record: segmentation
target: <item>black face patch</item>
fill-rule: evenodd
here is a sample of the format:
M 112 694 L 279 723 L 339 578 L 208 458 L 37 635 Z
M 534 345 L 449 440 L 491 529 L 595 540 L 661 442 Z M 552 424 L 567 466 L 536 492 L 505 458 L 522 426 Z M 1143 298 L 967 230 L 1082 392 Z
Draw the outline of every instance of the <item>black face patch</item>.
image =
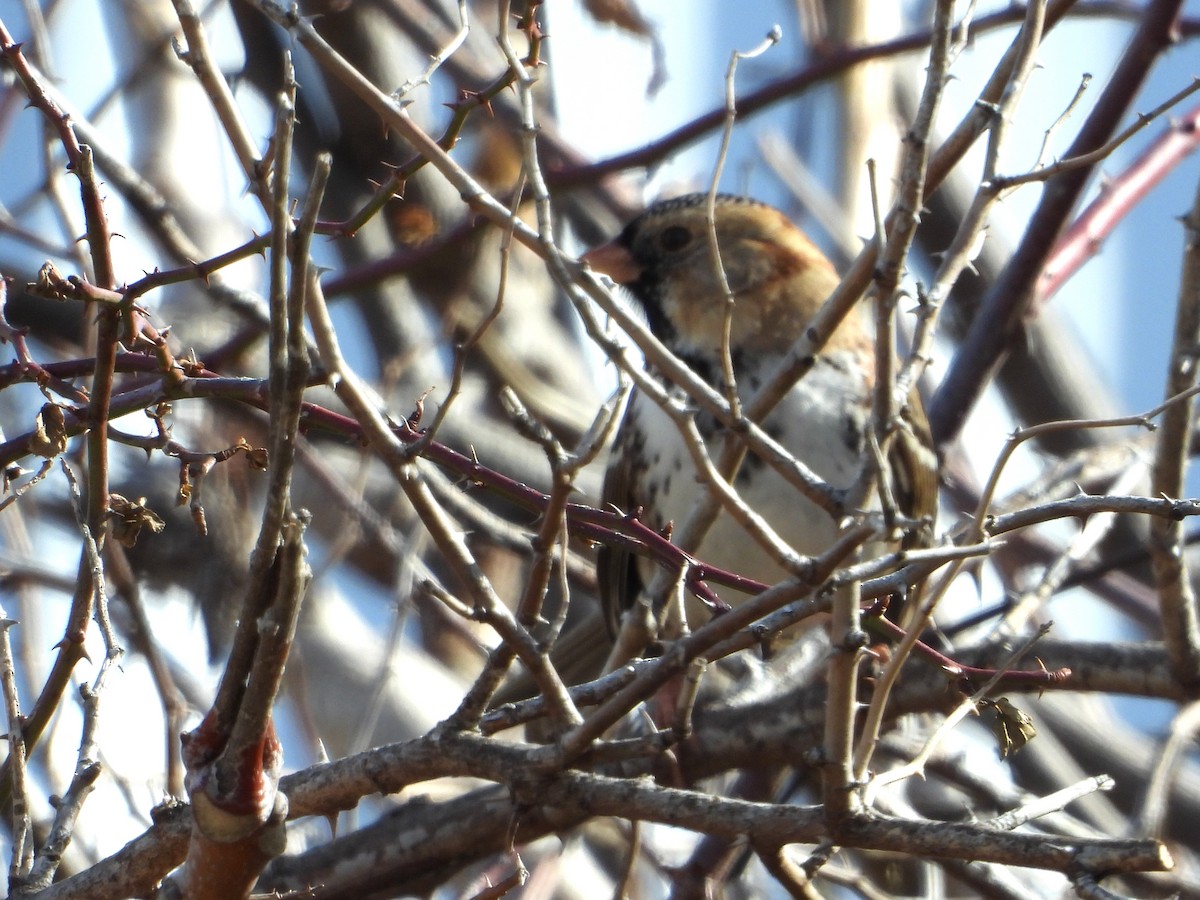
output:
M 708 203 L 708 194 L 693 193 L 654 203 L 624 228 L 616 241 L 632 253 L 641 269 L 639 277 L 625 286 L 641 305 L 652 333 L 667 346 L 674 347 L 678 344 L 678 334 L 663 310 L 662 286 L 666 272 L 679 253 L 695 242 L 696 235 L 692 228 L 676 224 L 665 224 L 661 220 L 679 211 L 702 208 Z M 718 206 L 771 207 L 754 199 L 720 193 L 715 199 Z
M 627 285 L 628 289 L 638 301 L 645 315 L 647 323 L 652 333 L 661 342 L 669 348 L 678 343 L 678 333 L 664 311 L 660 291 L 660 282 L 657 275 L 654 271 L 646 269 L 638 280 Z

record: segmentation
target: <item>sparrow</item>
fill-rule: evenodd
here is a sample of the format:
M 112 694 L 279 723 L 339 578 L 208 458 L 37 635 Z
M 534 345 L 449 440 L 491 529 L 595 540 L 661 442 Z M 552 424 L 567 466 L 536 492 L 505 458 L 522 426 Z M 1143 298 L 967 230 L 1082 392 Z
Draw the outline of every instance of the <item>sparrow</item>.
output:
M 709 224 L 706 194 L 690 194 L 652 204 L 610 242 L 583 255 L 584 262 L 628 291 L 643 311 L 651 333 L 707 383 L 725 394 L 723 334 L 728 296 L 711 251 L 709 231 L 713 227 L 725 280 L 734 299 L 728 349 L 739 398 L 748 399 L 772 374 L 841 280 L 832 263 L 780 210 L 746 197 L 719 194 Z M 833 333 L 810 369 L 760 425 L 774 438 L 835 489 L 853 485 L 871 456 L 868 445 L 875 374 L 872 320 L 856 306 Z M 640 510 L 645 524 L 664 532 L 687 516 L 706 486 L 701 483 L 678 427 L 654 401 L 634 390 L 619 428 L 603 485 L 603 504 L 630 513 Z M 826 551 L 836 535 L 837 522 L 761 460 L 748 455 L 732 483 L 742 498 L 799 553 L 813 555 Z M 916 531 L 928 535 L 937 504 L 937 461 L 920 396 L 911 393 L 887 460 L 892 494 L 903 517 L 930 524 Z M 692 557 L 709 564 L 770 584 L 788 575 L 724 509 Z M 652 580 L 654 563 L 619 549 L 600 547 L 597 572 L 602 604 L 614 635 L 622 614 Z M 713 459 L 719 453 L 725 429 L 711 414 L 699 412 L 695 422 Z M 686 613 L 692 625 L 703 624 L 703 608 L 693 602 Z M 905 540 L 910 545 L 928 540 L 917 536 Z

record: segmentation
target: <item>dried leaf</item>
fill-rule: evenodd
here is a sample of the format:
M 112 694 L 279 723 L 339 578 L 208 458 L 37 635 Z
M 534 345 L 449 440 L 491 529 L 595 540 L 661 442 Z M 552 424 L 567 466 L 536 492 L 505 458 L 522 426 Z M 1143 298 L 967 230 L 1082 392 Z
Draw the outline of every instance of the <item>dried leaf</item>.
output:
M 30 440 L 29 449 L 35 454 L 47 459 L 54 458 L 65 451 L 68 439 L 64 414 L 62 408 L 52 403 L 46 403 L 36 416 L 34 432 Z
M 249 464 L 254 470 L 265 471 L 269 466 L 269 449 L 261 447 L 256 448 L 252 447 L 248 447 L 245 451 L 246 457 Z
M 64 302 L 70 297 L 70 287 L 67 280 L 52 262 L 48 261 L 42 265 L 37 274 L 36 281 L 26 285 L 28 292 L 33 295 Z
M 998 742 L 1001 758 L 1005 758 L 1021 749 L 1036 736 L 1036 729 L 1031 718 L 1007 699 L 1002 697 L 985 702 L 997 713 L 992 724 L 992 728 Z
M 113 536 L 123 547 L 134 547 L 141 530 L 145 527 L 153 533 L 160 533 L 165 526 L 165 522 L 147 506 L 145 496 L 134 502 L 117 493 L 111 493 L 109 500 L 109 514 L 113 521 L 111 532 Z

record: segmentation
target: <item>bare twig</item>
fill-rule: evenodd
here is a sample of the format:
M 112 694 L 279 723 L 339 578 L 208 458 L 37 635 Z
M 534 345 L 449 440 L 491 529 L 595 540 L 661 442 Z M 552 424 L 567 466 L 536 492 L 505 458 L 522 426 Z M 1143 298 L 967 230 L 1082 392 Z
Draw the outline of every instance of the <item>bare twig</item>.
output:
M 1169 801 L 1171 783 L 1176 774 L 1185 748 L 1193 742 L 1200 725 L 1200 702 L 1193 701 L 1182 708 L 1175 716 L 1169 733 L 1155 766 L 1138 816 L 1139 832 L 1154 836 L 1162 834 Z
M 408 80 L 393 92 L 393 97 L 398 101 L 404 100 L 407 94 L 419 86 L 428 84 L 433 75 L 452 54 L 460 48 L 467 38 L 470 29 L 468 19 L 467 5 L 466 0 L 458 0 L 458 12 L 460 25 L 459 29 L 440 51 L 431 58 L 428 65 L 419 76 Z
M 1082 264 L 1099 251 L 1105 239 L 1132 208 L 1157 184 L 1195 150 L 1200 138 L 1200 106 L 1196 106 L 1176 120 L 1121 173 L 1106 180 L 1101 187 L 1099 195 L 1075 220 L 1056 245 L 1040 276 L 1035 306 L 1053 297 Z
M 997 186 L 1001 189 L 1013 188 L 1024 184 L 1047 180 L 1076 168 L 1086 168 L 1109 157 L 1114 151 L 1155 120 L 1200 89 L 1200 78 L 1196 78 L 1188 87 L 1179 91 L 1148 113 L 1138 115 L 1135 122 L 1102 146 L 1076 157 L 1070 157 L 1022 175 L 997 177 Z
M 724 392 L 730 408 L 730 414 L 737 419 L 741 416 L 741 404 L 737 390 L 730 343 L 735 301 L 722 261 L 716 233 L 715 208 L 720 182 L 733 134 L 734 123 L 737 115 L 735 79 L 738 63 L 744 59 L 753 59 L 765 53 L 782 39 L 782 29 L 776 24 L 761 42 L 749 51 L 732 51 L 725 77 L 725 119 L 716 161 L 709 185 L 706 212 L 708 228 L 707 235 L 711 262 L 725 301 L 725 311 L 721 350 Z
M 266 204 L 268 200 L 268 186 L 264 178 L 261 158 L 251 131 L 244 121 L 228 83 L 213 60 L 204 26 L 191 0 L 172 0 L 187 44 L 175 47 L 177 54 L 196 74 L 222 124 L 222 130 L 229 139 L 250 188 Z
M 944 446 L 957 434 L 989 377 L 1003 358 L 1032 299 L 1038 275 L 1088 179 L 1091 166 L 1072 169 L 1047 184 L 1041 200 L 1017 250 L 1002 275 L 991 288 L 930 407 L 930 423 L 939 446 Z M 1106 144 L 1162 51 L 1169 45 L 1181 0 L 1156 0 L 1149 5 L 1115 72 L 1067 153 L 1067 157 L 1082 156 Z
M 1198 185 L 1193 207 L 1184 221 L 1186 240 L 1172 350 L 1163 394 L 1170 399 L 1187 392 L 1189 399 L 1171 404 L 1165 411 L 1158 435 L 1152 479 L 1152 489 L 1155 495 L 1167 498 L 1183 496 L 1194 402 L 1190 396 L 1196 389 L 1196 347 L 1200 337 L 1200 189 Z M 1151 557 L 1162 617 L 1164 639 L 1180 682 L 1191 689 L 1200 686 L 1200 614 L 1182 548 L 1184 536 L 1181 521 L 1157 519 L 1151 522 Z

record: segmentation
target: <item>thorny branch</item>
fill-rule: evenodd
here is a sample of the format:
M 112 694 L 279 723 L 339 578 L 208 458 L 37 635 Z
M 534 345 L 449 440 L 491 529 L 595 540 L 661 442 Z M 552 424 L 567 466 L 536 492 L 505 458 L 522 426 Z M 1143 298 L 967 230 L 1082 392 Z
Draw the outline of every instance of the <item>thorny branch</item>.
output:
M 737 103 L 745 116 L 854 63 L 933 45 L 927 96 L 913 130 L 898 203 L 776 379 L 743 404 L 700 380 L 565 251 L 559 191 L 631 162 L 654 160 L 715 124 L 706 117 L 625 159 L 575 167 L 540 103 L 546 69 L 538 4 L 499 8 L 500 75 L 461 91 L 440 131 L 425 126 L 416 86 L 456 75 L 455 60 L 475 52 L 464 2 L 433 57 L 390 96 L 338 40 L 337 15 L 313 21 L 278 3 L 258 0 L 239 12 L 265 16 L 287 29 L 337 96 L 363 105 L 411 154 L 343 222 L 320 219 L 331 157 L 293 154 L 292 111 L 303 98 L 287 87 L 271 147 L 264 153 L 240 95 L 217 65 L 202 18 L 190 3 L 176 2 L 182 59 L 201 82 L 252 196 L 272 222 L 271 231 L 206 259 L 187 251 L 186 232 L 163 244 L 172 265 L 124 285 L 111 259 L 112 231 L 94 164 L 121 190 L 152 204 L 143 184 L 77 139 L 71 118 L 1 23 L 0 54 L 56 134 L 79 181 L 91 272 L 44 275 L 42 295 L 83 307 L 95 347 L 57 360 L 5 321 L 0 337 L 16 350 L 16 361 L 0 368 L 0 389 L 33 384 L 46 402 L 34 428 L 9 428 L 0 450 L 6 468 L 39 455 L 45 468 L 84 435 L 84 551 L 58 661 L 24 719 L 9 619 L 1 614 L 0 669 L 13 747 L 4 772 L 15 822 L 11 874 L 46 897 L 148 893 L 187 853 L 187 811 L 162 811 L 157 823 L 125 849 L 58 884 L 48 884 L 94 777 L 97 689 L 85 694 L 85 737 L 50 840 L 34 853 L 29 827 L 39 787 L 27 759 L 63 697 L 94 613 L 110 653 L 118 644 L 106 611 L 103 542 L 118 504 L 152 512 L 111 492 L 110 445 L 128 444 L 225 477 L 236 452 L 269 464 L 264 520 L 252 563 L 251 598 L 216 705 L 235 757 L 261 750 L 294 636 L 298 601 L 308 586 L 291 488 L 305 479 L 304 454 L 322 452 L 321 438 L 367 445 L 435 547 L 416 594 L 459 617 L 479 645 L 461 668 L 475 680 L 452 716 L 411 739 L 306 767 L 280 781 L 288 817 L 325 816 L 441 778 L 471 776 L 491 785 L 417 803 L 402 794 L 397 814 L 271 866 L 259 889 L 289 890 L 330 877 L 326 851 L 345 863 L 366 857 L 376 835 L 387 849 L 363 875 L 384 892 L 399 882 L 431 891 L 489 853 L 500 853 L 506 884 L 518 881 L 529 856 L 522 842 L 604 816 L 667 823 L 717 838 L 746 837 L 773 877 L 793 890 L 816 889 L 834 846 L 1058 871 L 1083 893 L 1099 894 L 1103 877 L 1171 869 L 1172 859 L 1157 841 L 1010 832 L 1014 824 L 1057 811 L 1103 783 L 1034 799 L 975 824 L 924 819 L 883 793 L 903 774 L 929 771 L 934 742 L 961 742 L 974 702 L 1003 690 L 1033 705 L 1039 692 L 1121 692 L 1178 701 L 1189 694 L 1188 660 L 1200 643 L 1188 622 L 1183 520 L 1200 514 L 1200 502 L 1183 496 L 1191 381 L 1168 387 L 1154 489 L 1118 485 L 1031 501 L 993 515 L 999 475 L 1025 429 L 997 463 L 974 514 L 948 527 L 943 542 L 928 549 L 853 556 L 881 530 L 878 518 L 851 514 L 835 545 L 813 558 L 795 556 L 730 486 L 744 453 L 779 470 L 795 488 L 835 516 L 857 513 L 872 490 L 869 476 L 850 496 L 829 486 L 756 423 L 808 366 L 839 319 L 875 277 L 882 330 L 890 334 L 908 254 L 925 199 L 982 133 L 990 141 L 982 184 L 929 285 L 922 285 L 914 349 L 896 372 L 889 342 L 879 341 L 876 440 L 885 449 L 902 400 L 931 357 L 937 318 L 1002 192 L 1018 183 L 996 175 L 1003 137 L 1044 30 L 1057 26 L 1071 3 L 1028 4 L 1023 27 L 976 106 L 940 145 L 930 128 L 955 38 L 968 31 L 943 4 L 936 28 L 873 47 L 843 49 Z M 1016 530 L 1118 513 L 1148 517 L 1155 532 L 1160 596 L 1174 642 L 1099 646 L 1043 640 L 1024 663 L 994 634 L 945 645 L 924 629 L 951 576 L 934 585 L 919 625 L 907 633 L 879 616 L 891 596 L 942 572 L 980 565 Z M 499 280 L 485 292 L 494 303 L 466 339 L 445 336 L 454 359 L 451 388 L 426 430 L 419 415 L 390 416 L 349 353 L 323 291 L 349 270 L 321 279 L 328 250 L 312 237 L 363 235 L 435 177 L 445 181 L 483 225 L 470 219 L 408 253 L 395 271 L 412 274 L 466 237 L 501 232 Z M 532 486 L 491 465 L 484 413 L 468 396 L 481 367 L 472 351 L 485 331 L 506 326 L 511 298 L 529 288 L 516 269 L 533 257 L 567 296 L 591 340 L 621 370 L 622 388 L 573 434 L 505 383 L 491 382 L 510 431 L 540 447 L 547 479 Z M 669 411 L 689 441 L 694 461 L 721 497 L 706 512 L 734 514 L 788 565 L 789 579 L 771 586 L 710 567 L 640 522 L 637 511 L 600 510 L 579 493 L 614 426 L 630 382 Z M 596 541 L 622 546 L 686 575 L 685 588 L 714 601 L 712 582 L 744 591 L 748 599 L 666 648 L 588 684 L 566 685 L 550 649 L 570 612 L 586 606 L 587 564 L 576 557 Z M 195 284 L 270 249 L 271 296 L 246 334 L 270 334 L 265 378 L 233 375 L 236 352 L 210 365 L 171 348 L 191 334 L 151 325 L 146 309 L 167 285 Z M 730 704 L 705 697 L 706 679 L 673 705 L 669 725 L 652 713 L 677 677 L 760 644 L 765 636 L 804 620 L 826 623 L 832 612 L 836 651 L 825 678 L 810 676 L 825 662 L 796 664 L 809 678 Z M 806 802 L 752 801 L 705 791 L 698 779 L 740 766 L 794 765 Z M 469 167 L 459 140 L 494 105 L 511 124 L 519 175 L 490 182 Z M 234 410 L 267 439 L 174 437 L 167 405 Z M 872 782 L 871 766 L 897 720 L 916 713 L 939 717 L 926 751 L 898 760 Z M 514 658 L 533 676 L 539 696 L 489 711 L 490 700 Z M 695 432 L 692 403 L 731 428 L 739 438 L 715 458 Z M 514 532 L 503 539 L 465 524 L 462 497 Z M 554 727 L 552 744 L 522 743 L 506 730 L 547 717 Z M 1190 355 L 1186 269 L 1174 371 L 1184 375 Z M 146 409 L 157 432 L 149 437 L 110 427 L 112 418 Z M 1110 152 L 1111 143 L 1038 175 L 1057 181 Z M 638 350 L 690 398 L 678 404 L 642 368 Z M 652 854 L 642 833 L 620 879 L 631 885 Z M 304 208 L 294 209 L 288 187 L 305 168 L 313 176 Z M 455 418 L 477 421 L 472 447 L 456 448 Z M 799 645 L 825 658 L 831 651 L 818 626 Z M 783 849 L 790 844 L 821 845 L 802 868 Z M 1015 19 L 1010 10 L 969 23 L 975 31 Z M 3 511 L 12 516 L 40 497 L 29 489 Z M 403 544 L 386 520 L 372 526 L 396 549 Z M 859 647 L 860 621 L 885 641 Z M 396 821 L 428 840 L 397 842 Z M 501 549 L 523 567 L 506 578 Z M 618 731 L 630 717 L 647 730 Z M 527 193 L 538 219 L 526 224 Z M 854 710 L 870 698 L 865 724 Z

